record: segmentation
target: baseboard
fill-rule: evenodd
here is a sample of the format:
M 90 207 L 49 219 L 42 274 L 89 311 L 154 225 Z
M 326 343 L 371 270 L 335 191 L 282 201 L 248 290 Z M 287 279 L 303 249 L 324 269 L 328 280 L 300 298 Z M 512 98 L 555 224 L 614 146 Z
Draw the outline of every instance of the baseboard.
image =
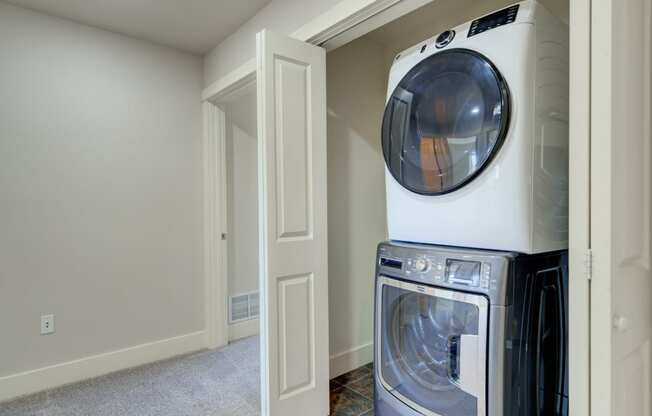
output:
M 8 376 L 0 377 L 0 402 L 13 398 L 33 393 L 87 379 L 96 377 L 120 370 L 137 366 L 206 348 L 206 335 L 204 330 L 192 333 L 140 345 L 41 368 Z
M 330 378 L 333 378 L 367 364 L 373 361 L 373 343 L 368 343 L 334 355 L 330 356 Z
M 228 337 L 229 341 L 233 341 L 259 334 L 259 319 L 251 319 L 245 321 L 229 324 L 228 329 Z

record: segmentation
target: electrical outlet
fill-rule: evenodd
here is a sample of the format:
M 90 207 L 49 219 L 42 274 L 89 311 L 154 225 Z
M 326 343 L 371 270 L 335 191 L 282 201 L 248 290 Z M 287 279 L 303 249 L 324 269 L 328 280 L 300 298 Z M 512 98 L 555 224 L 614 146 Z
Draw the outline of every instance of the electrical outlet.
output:
M 54 316 L 53 314 L 49 314 L 47 315 L 42 315 L 41 318 L 40 332 L 42 336 L 43 335 L 51 334 L 55 332 L 55 325 Z

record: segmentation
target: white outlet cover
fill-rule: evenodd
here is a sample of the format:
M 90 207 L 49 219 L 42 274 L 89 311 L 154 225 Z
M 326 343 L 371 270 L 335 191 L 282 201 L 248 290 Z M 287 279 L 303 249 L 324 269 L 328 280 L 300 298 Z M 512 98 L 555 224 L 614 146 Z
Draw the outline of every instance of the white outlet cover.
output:
M 55 332 L 55 325 L 54 316 L 53 314 L 49 314 L 47 315 L 43 315 L 41 316 L 41 320 L 40 331 L 41 335 L 51 334 Z

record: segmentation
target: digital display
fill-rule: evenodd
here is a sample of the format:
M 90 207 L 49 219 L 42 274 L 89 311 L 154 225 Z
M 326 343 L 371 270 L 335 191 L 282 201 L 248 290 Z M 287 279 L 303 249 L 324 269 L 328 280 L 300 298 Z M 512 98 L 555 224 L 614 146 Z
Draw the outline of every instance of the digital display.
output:
M 387 258 L 382 257 L 380 260 L 380 265 L 386 267 L 397 269 L 402 269 L 402 262 L 398 260 Z
M 505 9 L 501 10 L 473 21 L 469 30 L 468 37 L 470 37 L 488 30 L 507 24 L 514 22 L 518 11 L 519 6 L 518 4 Z

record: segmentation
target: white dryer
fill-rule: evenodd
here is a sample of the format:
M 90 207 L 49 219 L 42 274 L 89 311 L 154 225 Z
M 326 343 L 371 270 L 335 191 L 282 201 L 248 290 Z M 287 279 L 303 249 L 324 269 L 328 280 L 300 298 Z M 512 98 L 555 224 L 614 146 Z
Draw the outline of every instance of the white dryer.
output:
M 389 236 L 391 240 L 535 253 L 568 248 L 568 28 L 534 0 L 527 0 L 461 25 L 398 54 L 390 70 L 387 101 L 382 128 L 382 144 L 385 161 Z

